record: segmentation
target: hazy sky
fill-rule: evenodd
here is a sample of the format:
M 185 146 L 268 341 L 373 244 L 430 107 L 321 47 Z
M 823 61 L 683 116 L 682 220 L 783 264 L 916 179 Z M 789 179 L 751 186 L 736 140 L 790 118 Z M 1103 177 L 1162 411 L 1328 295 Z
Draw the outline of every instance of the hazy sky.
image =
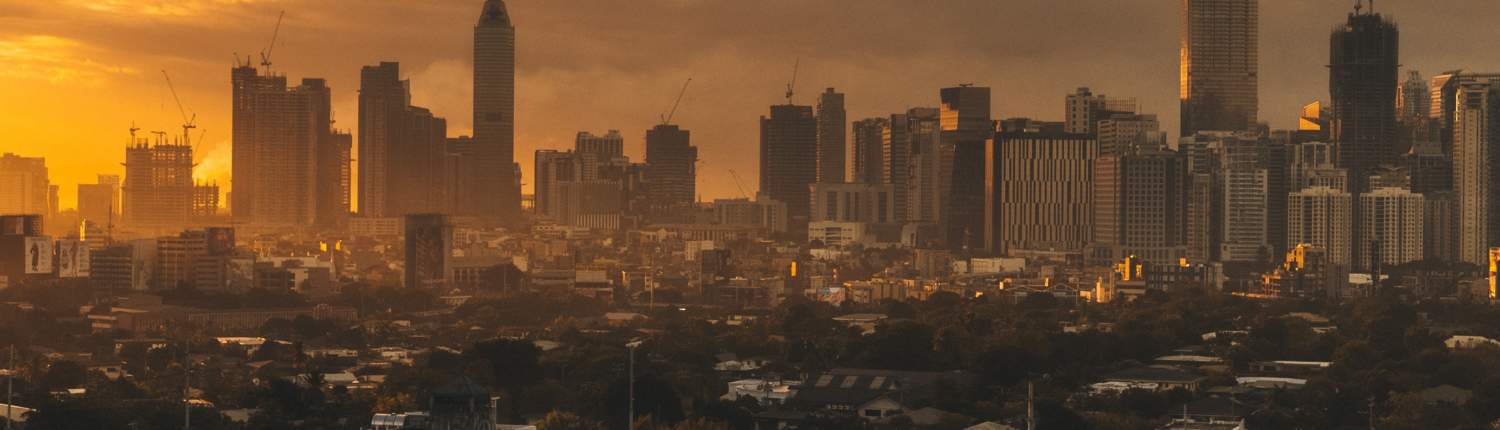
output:
M 507 2 L 518 32 L 517 157 L 529 182 L 535 148 L 570 148 L 576 131 L 622 130 L 630 157 L 642 158 L 644 132 L 670 104 L 684 78 L 694 78 L 674 121 L 691 130 L 700 152 L 699 191 L 703 198 L 739 196 L 728 169 L 738 172 L 749 194 L 756 188 L 758 117 L 781 99 L 795 59 L 801 59 L 796 102 L 808 105 L 822 88 L 832 86 L 846 93 L 850 121 L 937 103 L 938 88 L 963 82 L 992 87 L 995 115 L 1060 119 L 1064 94 L 1081 85 L 1112 96 L 1137 97 L 1144 112 L 1160 114 L 1165 130 L 1176 131 L 1179 0 L 512 0 Z M 359 67 L 381 61 L 401 61 L 403 75 L 411 80 L 414 102 L 448 119 L 450 136 L 470 132 L 471 34 L 482 0 L 0 0 L 0 151 L 47 157 L 53 184 L 61 184 L 63 207 L 73 207 L 75 183 L 92 183 L 96 173 L 120 173 L 128 126 L 176 132 L 181 121 L 159 71 L 169 71 L 187 109 L 196 113 L 207 140 L 198 148 L 199 177 L 229 185 L 229 72 L 234 56 L 258 53 L 267 45 L 278 11 L 286 11 L 272 66 L 295 82 L 303 77 L 326 77 L 334 91 L 336 128 L 355 129 Z M 1352 8 L 1353 0 L 1261 0 L 1260 117 L 1275 127 L 1293 127 L 1297 107 L 1311 99 L 1326 99 L 1328 33 Z M 1499 2 L 1487 0 L 1381 1 L 1376 6 L 1401 25 L 1402 62 L 1427 74 L 1455 68 L 1500 70 Z

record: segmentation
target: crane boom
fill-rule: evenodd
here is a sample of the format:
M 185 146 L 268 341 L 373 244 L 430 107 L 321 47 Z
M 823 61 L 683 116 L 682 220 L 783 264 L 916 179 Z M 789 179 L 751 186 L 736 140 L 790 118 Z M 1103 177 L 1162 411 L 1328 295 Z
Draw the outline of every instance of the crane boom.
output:
M 196 128 L 195 122 L 196 118 L 196 113 L 190 118 L 183 106 L 167 71 L 162 70 L 163 75 L 184 122 L 182 125 L 183 131 L 183 145 L 191 145 L 190 129 Z
M 748 194 L 743 187 L 741 180 L 739 176 L 736 171 L 732 169 L 728 169 L 728 170 L 735 182 L 735 184 L 738 189 L 745 198 L 749 198 Z
M 268 71 L 271 64 L 271 57 L 277 38 L 279 35 L 279 28 L 285 13 L 284 10 L 279 13 L 277 21 L 273 30 L 273 35 L 267 49 L 261 53 L 261 65 Z
M 691 82 L 693 78 L 689 77 L 684 83 L 671 108 L 662 118 L 661 123 L 664 125 L 669 124 L 675 113 L 683 97 L 688 86 Z

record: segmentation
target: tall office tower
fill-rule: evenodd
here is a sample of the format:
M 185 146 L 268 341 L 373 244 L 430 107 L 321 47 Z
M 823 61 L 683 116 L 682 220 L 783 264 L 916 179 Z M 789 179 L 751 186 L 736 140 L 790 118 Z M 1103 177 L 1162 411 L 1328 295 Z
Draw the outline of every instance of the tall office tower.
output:
M 246 63 L 233 68 L 231 75 L 233 94 L 232 112 L 233 132 L 231 207 L 235 221 L 258 228 L 297 228 L 312 224 L 316 218 L 318 150 L 331 139 L 330 91 L 322 79 L 304 78 L 298 87 L 287 87 L 285 75 L 264 74 Z
M 123 194 L 123 224 L 137 228 L 157 230 L 175 230 L 187 225 L 192 216 L 194 191 L 192 146 L 181 144 L 170 144 L 160 141 L 152 145 L 142 138 L 126 148 Z
M 579 131 L 575 139 L 575 152 L 582 154 L 596 154 L 603 160 L 624 156 L 623 151 L 624 144 L 622 135 L 616 130 L 609 130 L 604 136 L 597 135 L 584 131 Z
M 790 231 L 795 232 L 806 230 L 797 221 L 806 222 L 809 212 L 809 185 L 817 181 L 817 121 L 810 106 L 784 104 L 771 106 L 769 117 L 760 117 L 760 158 L 759 189 L 772 199 L 786 203 L 789 217 L 794 225 Z
M 332 131 L 327 140 L 319 145 L 317 176 L 318 195 L 317 200 L 317 224 L 326 227 L 337 227 L 345 224 L 351 210 L 352 190 L 352 164 L 353 136 L 346 131 Z
M 1118 115 L 1128 116 L 1136 114 L 1137 110 L 1136 98 L 1112 98 L 1102 94 L 1094 95 L 1088 87 L 1080 87 L 1072 94 L 1068 94 L 1065 98 L 1065 132 L 1079 134 L 1092 134 L 1097 132 L 1096 127 L 1099 121 Z
M 1201 130 L 1222 131 L 1246 131 L 1257 123 L 1258 105 L 1258 0 L 1182 0 L 1182 30 L 1180 34 L 1180 70 L 1181 136 L 1190 136 Z
M 985 245 L 985 162 L 985 145 L 995 137 L 995 123 L 991 116 L 990 87 L 961 86 L 940 89 L 942 141 L 945 145 L 952 145 L 953 157 L 946 218 L 946 236 L 949 247 L 955 250 L 982 250 Z
M 449 168 L 451 163 L 446 133 L 446 119 L 434 116 L 428 109 L 410 105 L 410 82 L 400 79 L 399 63 L 383 62 L 375 66 L 365 66 L 361 72 L 360 109 L 360 155 L 361 183 L 360 214 L 367 217 L 399 216 L 412 213 L 453 212 L 455 196 L 450 196 L 455 178 Z
M 1500 79 L 1486 79 L 1467 80 L 1460 84 L 1453 98 L 1455 107 L 1452 120 L 1454 189 L 1457 193 L 1458 260 L 1474 264 L 1485 264 L 1489 247 L 1500 243 L 1500 188 L 1500 134 L 1496 129 L 1500 122 Z
M 1186 256 L 1189 179 L 1186 158 L 1174 151 L 1155 150 L 1123 155 L 1103 155 L 1096 158 L 1093 168 L 1093 193 L 1094 213 L 1091 243 L 1099 254 L 1089 256 L 1112 262 L 1133 254 L 1150 262 L 1171 264 Z
M 1366 178 L 1376 166 L 1391 163 L 1401 151 L 1394 146 L 1396 135 L 1396 102 L 1399 61 L 1399 34 L 1396 25 L 1375 13 L 1356 13 L 1348 14 L 1348 23 L 1334 30 L 1331 36 L 1329 89 L 1332 98 L 1333 116 L 1332 138 L 1338 143 L 1339 160 L 1350 172 L 1351 192 L 1358 194 L 1367 190 Z
M 120 205 L 120 177 L 116 175 L 97 175 L 96 184 L 77 184 L 77 209 L 80 217 L 85 221 L 101 227 L 107 227 L 119 221 L 122 217 Z
M 950 201 L 952 194 L 953 169 L 956 146 L 952 143 L 943 141 L 940 137 L 936 121 L 912 123 L 914 127 L 907 133 L 911 150 L 908 155 L 909 173 L 906 177 L 906 214 L 902 219 L 908 222 L 934 224 L 946 230 L 949 220 Z
M 474 30 L 473 122 L 475 146 L 475 172 L 478 176 L 469 181 L 471 185 L 463 198 L 476 200 L 476 213 L 465 215 L 478 215 L 487 219 L 496 218 L 505 222 L 513 221 L 520 208 L 520 191 L 514 159 L 515 118 L 514 111 L 516 48 L 515 30 L 503 0 L 486 0 Z
M 1217 240 L 1219 261 L 1261 261 L 1265 255 L 1273 255 L 1268 248 L 1274 243 L 1269 236 L 1272 231 L 1269 226 L 1273 219 L 1271 212 L 1271 198 L 1278 192 L 1271 179 L 1272 169 L 1268 168 L 1270 145 L 1269 139 L 1246 133 L 1218 132 L 1201 132 L 1193 136 L 1183 139 L 1185 147 L 1193 147 L 1206 144 L 1210 152 L 1217 155 L 1216 170 L 1208 170 L 1217 175 L 1216 185 L 1220 187 L 1216 211 L 1220 216 L 1216 228 L 1223 230 L 1214 235 Z
M 905 221 L 911 217 L 912 210 L 909 202 L 912 152 L 924 142 L 941 142 L 941 126 L 938 108 L 912 108 L 906 112 L 891 115 L 888 125 L 882 130 L 881 145 L 881 175 L 885 183 L 893 185 L 898 219 Z M 935 223 L 938 220 L 920 220 Z
M 1366 261 L 1358 262 L 1357 267 L 1372 268 L 1376 265 L 1383 266 L 1397 265 L 1424 259 L 1424 236 L 1426 203 L 1423 195 L 1401 188 L 1377 188 L 1359 196 L 1361 223 L 1367 233 L 1364 239 L 1359 242 L 1359 247 L 1366 250 Z
M 677 209 L 691 207 L 696 200 L 696 162 L 698 158 L 698 149 L 690 144 L 690 132 L 671 124 L 659 124 L 646 132 L 645 167 L 644 177 L 652 208 L 653 213 L 662 214 L 669 213 Z
M 1429 87 L 1429 114 L 1430 126 L 1436 129 L 1431 134 L 1435 136 L 1441 147 L 1443 154 L 1454 155 L 1455 135 L 1455 115 L 1459 107 L 1456 102 L 1460 87 L 1466 84 L 1484 83 L 1500 80 L 1500 73 L 1477 73 L 1459 70 L 1452 70 L 1437 75 L 1431 78 L 1431 83 Z
M 402 136 L 401 128 L 406 108 L 409 103 L 409 93 L 406 82 L 399 78 L 399 62 L 383 62 L 375 66 L 364 66 L 361 71 L 361 80 L 359 94 L 359 173 L 360 183 L 358 211 L 364 217 L 388 217 L 387 205 L 390 200 L 389 187 L 393 180 L 390 176 L 390 164 L 397 156 L 391 152 Z
M 882 174 L 882 135 L 890 123 L 888 118 L 867 118 L 853 123 L 853 130 L 852 149 L 849 153 L 851 158 L 851 171 L 848 177 L 852 179 L 852 182 L 874 184 L 889 183 Z
M 1160 125 L 1156 115 L 1118 114 L 1095 122 L 1094 130 L 1100 146 L 1100 155 L 1115 155 L 1129 153 L 1142 150 L 1151 151 L 1167 148 L 1166 133 L 1160 131 Z
M 1353 200 L 1350 193 L 1326 187 L 1311 187 L 1289 195 L 1287 242 L 1297 244 L 1310 244 L 1326 248 L 1331 262 L 1348 267 L 1351 263 L 1351 248 L 1353 244 L 1351 226 L 1355 220 L 1352 213 Z
M 453 245 L 453 226 L 446 214 L 407 214 L 405 218 L 404 240 L 405 252 L 405 287 L 410 288 L 441 288 L 451 281 L 449 271 Z
M 48 171 L 43 157 L 23 157 L 8 152 L 0 156 L 0 214 L 13 215 L 35 214 L 40 216 L 50 211 Z
M 817 182 L 824 183 L 839 183 L 845 181 L 847 132 L 848 125 L 845 111 L 844 94 L 837 92 L 831 86 L 818 96 L 816 107 L 817 123 L 817 161 L 818 165 Z
M 986 191 L 984 231 L 985 250 L 1002 255 L 1012 250 L 1082 250 L 1091 237 L 1093 212 L 1092 177 L 1097 145 L 1092 136 L 1062 132 L 1059 124 L 1044 126 L 1039 130 L 1003 128 L 986 146 L 984 184 L 981 189 Z

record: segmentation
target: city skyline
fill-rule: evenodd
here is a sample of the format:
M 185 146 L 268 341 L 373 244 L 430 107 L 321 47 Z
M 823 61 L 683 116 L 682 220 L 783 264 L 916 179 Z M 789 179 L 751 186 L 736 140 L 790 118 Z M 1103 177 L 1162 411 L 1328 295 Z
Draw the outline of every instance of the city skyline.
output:
M 645 132 L 670 105 L 682 78 L 695 78 L 674 122 L 694 131 L 694 144 L 702 149 L 698 190 L 704 200 L 740 195 L 726 169 L 754 178 L 755 120 L 766 105 L 780 100 L 794 60 L 801 58 L 796 103 L 812 105 L 819 89 L 832 85 L 847 94 L 849 122 L 937 104 L 937 89 L 966 81 L 994 88 L 994 117 L 1057 118 L 1062 110 L 1062 95 L 1079 85 L 1140 101 L 1140 111 L 1160 115 L 1163 130 L 1176 130 L 1175 75 L 1180 12 L 1177 5 L 1067 5 L 1052 13 L 1044 2 L 1018 1 L 968 5 L 944 5 L 923 19 L 958 31 L 906 36 L 902 42 L 853 50 L 851 45 L 872 36 L 858 24 L 893 19 L 901 8 L 885 3 L 870 4 L 839 37 L 813 38 L 817 18 L 833 16 L 841 4 L 799 5 L 791 11 L 715 2 L 664 1 L 632 5 L 647 17 L 627 25 L 608 20 L 617 5 L 507 3 L 518 32 L 517 134 L 515 153 L 528 193 L 533 182 L 529 154 L 536 149 L 566 148 L 577 130 L 621 129 L 626 138 L 626 155 L 642 160 Z M 0 87 L 0 99 L 41 100 L 31 106 L 0 105 L 0 128 L 17 131 L 4 150 L 47 158 L 64 207 L 72 207 L 76 183 L 90 183 L 97 173 L 120 174 L 118 154 L 132 120 L 146 130 L 174 130 L 181 121 L 157 69 L 172 72 L 186 108 L 196 115 L 207 140 L 196 149 L 199 180 L 217 181 L 229 191 L 229 86 L 223 70 L 235 53 L 252 55 L 267 46 L 278 10 L 288 11 L 276 48 L 276 71 L 295 81 L 305 77 L 325 78 L 332 92 L 337 130 L 356 129 L 359 66 L 401 60 L 413 85 L 413 102 L 449 119 L 450 136 L 471 134 L 470 31 L 480 2 L 413 5 L 393 2 L 371 4 L 334 14 L 339 4 L 180 2 L 63 2 L 49 7 L 0 0 L 5 30 L 0 31 L 0 57 L 20 66 L 0 72 L 0 76 L 29 84 Z M 1263 0 L 1260 34 L 1262 47 L 1277 46 L 1278 55 L 1261 58 L 1260 118 L 1278 129 L 1292 125 L 1294 107 L 1313 99 L 1328 100 L 1324 44 L 1292 42 L 1325 38 L 1331 17 L 1347 13 L 1349 5 L 1336 2 Z M 1500 6 L 1464 3 L 1442 8 L 1382 2 L 1377 10 L 1412 30 L 1403 33 L 1403 65 L 1430 75 L 1452 68 L 1491 70 L 1500 61 L 1462 54 L 1487 47 L 1466 26 L 1449 24 Z M 732 15 L 747 21 L 778 21 L 786 31 L 767 38 L 693 24 L 664 32 L 651 21 Z M 892 86 L 903 58 L 929 78 Z M 963 67 L 938 67 L 946 59 L 974 57 L 965 50 L 986 53 Z M 583 117 L 566 115 L 575 100 L 593 100 Z M 661 48 L 659 57 L 636 58 L 634 45 Z M 1128 25 L 1109 21 L 1122 12 L 1141 18 Z M 414 16 L 433 26 L 391 24 Z M 1094 40 L 1127 40 L 1129 46 L 1102 45 Z M 1095 25 L 1064 26 L 1047 25 L 1062 20 Z M 1071 33 L 1065 28 L 1093 28 L 1088 35 Z M 358 23 L 382 23 L 378 34 Z M 63 19 L 90 25 L 56 26 Z

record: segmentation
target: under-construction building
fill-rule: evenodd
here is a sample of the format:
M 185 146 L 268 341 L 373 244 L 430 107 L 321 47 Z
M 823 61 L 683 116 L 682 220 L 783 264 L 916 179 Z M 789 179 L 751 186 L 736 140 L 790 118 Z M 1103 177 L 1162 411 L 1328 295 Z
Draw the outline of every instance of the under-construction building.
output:
M 177 143 L 169 143 L 163 138 L 158 138 L 155 144 L 146 139 L 137 139 L 126 148 L 125 176 L 123 190 L 123 223 L 131 228 L 145 230 L 169 231 L 199 224 L 216 215 L 219 204 L 219 186 L 212 183 L 198 184 L 193 181 L 194 164 L 191 145 Z

